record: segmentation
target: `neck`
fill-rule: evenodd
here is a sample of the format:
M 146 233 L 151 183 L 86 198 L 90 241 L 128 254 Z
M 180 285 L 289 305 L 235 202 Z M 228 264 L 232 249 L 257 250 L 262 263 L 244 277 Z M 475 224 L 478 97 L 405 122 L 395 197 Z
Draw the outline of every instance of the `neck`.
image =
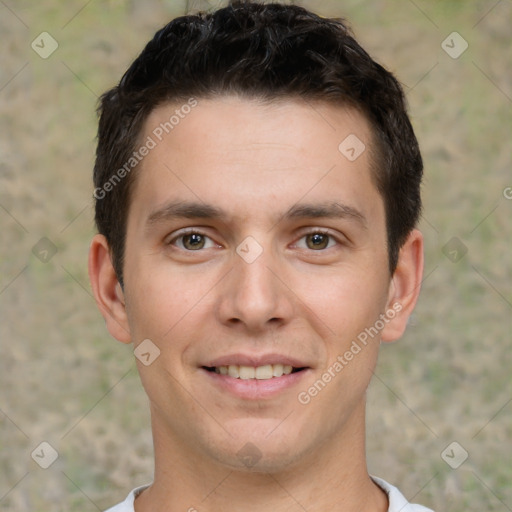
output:
M 364 434 L 364 403 L 362 409 L 349 420 L 342 432 L 337 433 L 291 467 L 280 471 L 241 471 L 204 458 L 175 440 L 152 418 L 155 453 L 155 476 L 153 485 L 141 494 L 134 503 L 136 512 L 175 510 L 209 512 L 230 511 L 259 512 L 265 511 L 286 512 L 298 511 L 319 512 L 329 510 L 337 510 L 345 512 L 385 512 L 388 508 L 386 495 L 369 477 L 366 465 Z

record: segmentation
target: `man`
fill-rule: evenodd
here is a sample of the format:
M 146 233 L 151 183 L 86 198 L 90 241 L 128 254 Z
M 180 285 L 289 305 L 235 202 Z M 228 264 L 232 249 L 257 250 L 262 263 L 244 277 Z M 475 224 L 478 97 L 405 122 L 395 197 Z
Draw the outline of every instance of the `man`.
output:
M 421 210 L 420 189 L 422 161 L 398 82 L 360 47 L 340 20 L 325 19 L 297 6 L 235 2 L 217 12 L 177 18 L 157 33 L 116 86 L 102 97 L 94 180 L 98 233 L 91 244 L 89 270 L 94 293 L 110 334 L 121 342 L 134 344 L 140 376 L 150 402 L 155 458 L 154 482 L 135 490 L 113 511 L 269 511 L 427 511 L 409 503 L 395 487 L 368 474 L 365 457 L 365 394 L 377 359 L 379 344 L 400 338 L 419 293 L 423 263 L 423 238 L 415 228 Z

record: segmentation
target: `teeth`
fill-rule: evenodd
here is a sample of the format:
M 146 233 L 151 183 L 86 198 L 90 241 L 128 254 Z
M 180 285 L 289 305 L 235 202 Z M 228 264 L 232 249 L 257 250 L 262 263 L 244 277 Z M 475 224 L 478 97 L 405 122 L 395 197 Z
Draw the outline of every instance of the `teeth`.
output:
M 283 373 L 286 375 L 291 374 L 293 369 L 292 366 L 286 365 L 284 365 L 283 368 Z
M 256 379 L 263 380 L 269 379 L 273 377 L 273 370 L 272 365 L 264 365 L 266 366 L 261 366 L 256 368 L 255 371 L 255 375 Z
M 273 365 L 273 376 L 275 377 L 279 377 L 283 375 L 283 365 L 281 364 L 275 364 L 277 365 Z
M 238 365 L 234 365 L 215 367 L 215 373 L 223 375 L 227 375 L 233 378 L 239 378 L 243 380 L 253 379 L 262 380 L 267 380 L 276 377 L 280 377 L 283 375 L 288 375 L 292 373 L 293 367 L 290 365 L 275 364 L 271 366 L 270 364 L 257 367 Z
M 231 377 L 235 378 L 239 378 L 239 366 L 233 365 L 229 365 L 228 368 L 228 375 Z
M 240 379 L 246 380 L 255 378 L 255 369 L 254 367 L 244 366 L 240 366 L 239 369 L 239 375 Z

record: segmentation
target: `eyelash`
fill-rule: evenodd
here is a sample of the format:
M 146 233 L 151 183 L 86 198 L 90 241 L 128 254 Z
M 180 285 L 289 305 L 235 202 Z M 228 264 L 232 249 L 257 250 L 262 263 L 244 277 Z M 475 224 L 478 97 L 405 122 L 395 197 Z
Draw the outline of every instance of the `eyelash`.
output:
M 206 234 L 198 230 L 191 229 L 184 232 L 182 232 L 177 236 L 173 237 L 166 245 L 174 245 L 175 247 L 177 241 L 182 239 L 187 236 L 194 235 L 199 235 L 203 237 L 208 239 L 213 242 L 212 238 Z M 329 237 L 329 241 L 335 241 L 336 245 L 340 245 L 343 243 L 338 238 L 328 231 L 321 229 L 314 229 L 302 234 L 299 240 L 302 240 L 308 236 L 317 234 L 324 235 Z M 199 252 L 205 249 L 200 249 L 196 251 L 178 247 L 178 249 L 188 252 Z M 322 252 L 333 247 L 327 247 L 327 248 L 318 250 L 308 249 L 313 252 Z

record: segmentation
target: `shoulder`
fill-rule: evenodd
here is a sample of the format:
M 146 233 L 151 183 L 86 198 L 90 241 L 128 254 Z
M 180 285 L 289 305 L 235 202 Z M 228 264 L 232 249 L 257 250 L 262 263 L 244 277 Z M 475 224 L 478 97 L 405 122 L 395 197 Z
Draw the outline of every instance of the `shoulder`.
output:
M 382 479 L 371 476 L 372 480 L 388 494 L 389 505 L 388 512 L 434 512 L 431 510 L 421 505 L 409 503 L 403 495 L 398 489 Z
M 104 512 L 134 512 L 134 500 L 142 491 L 146 489 L 150 485 L 146 485 L 133 489 L 128 495 L 124 501 L 112 507 Z

